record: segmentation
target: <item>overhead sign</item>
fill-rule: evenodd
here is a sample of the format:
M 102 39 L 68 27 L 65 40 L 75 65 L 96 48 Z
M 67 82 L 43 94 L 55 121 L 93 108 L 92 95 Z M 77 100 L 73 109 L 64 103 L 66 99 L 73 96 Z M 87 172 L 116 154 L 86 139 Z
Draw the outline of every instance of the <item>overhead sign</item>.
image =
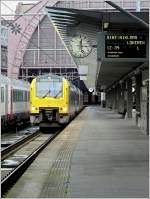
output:
M 119 34 L 121 35 L 105 35 L 105 58 L 146 58 L 146 36 L 144 35 L 123 35 Z

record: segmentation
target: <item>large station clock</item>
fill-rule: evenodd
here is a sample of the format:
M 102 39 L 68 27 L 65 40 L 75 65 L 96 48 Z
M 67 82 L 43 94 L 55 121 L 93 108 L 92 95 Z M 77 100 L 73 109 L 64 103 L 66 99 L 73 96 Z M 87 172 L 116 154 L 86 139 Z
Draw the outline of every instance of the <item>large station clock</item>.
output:
M 92 47 L 89 40 L 88 39 L 86 35 L 79 35 L 77 36 L 72 38 L 69 43 L 69 49 L 72 55 L 75 57 L 79 58 L 83 58 L 87 56 L 91 53 L 92 49 Z

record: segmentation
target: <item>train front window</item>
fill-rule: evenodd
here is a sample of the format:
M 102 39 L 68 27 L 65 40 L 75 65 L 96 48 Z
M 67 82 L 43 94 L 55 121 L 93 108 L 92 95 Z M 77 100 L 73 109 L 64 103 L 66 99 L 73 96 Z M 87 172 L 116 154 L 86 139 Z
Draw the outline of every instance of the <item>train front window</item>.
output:
M 43 98 L 47 97 L 51 97 L 58 98 L 62 96 L 62 79 L 58 78 L 53 79 L 51 78 L 47 79 L 49 78 L 44 78 L 46 79 L 39 79 L 37 82 L 37 97 Z

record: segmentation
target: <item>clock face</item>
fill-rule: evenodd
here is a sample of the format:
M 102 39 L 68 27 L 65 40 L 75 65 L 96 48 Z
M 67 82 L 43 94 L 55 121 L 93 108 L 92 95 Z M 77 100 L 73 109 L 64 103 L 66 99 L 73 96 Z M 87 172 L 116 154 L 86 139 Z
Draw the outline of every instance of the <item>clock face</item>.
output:
M 91 53 L 92 49 L 92 45 L 91 47 L 89 40 L 88 39 L 85 35 L 80 35 L 78 36 L 77 36 L 71 39 L 69 46 L 69 50 L 70 50 L 72 55 L 75 57 L 82 58 L 87 56 Z

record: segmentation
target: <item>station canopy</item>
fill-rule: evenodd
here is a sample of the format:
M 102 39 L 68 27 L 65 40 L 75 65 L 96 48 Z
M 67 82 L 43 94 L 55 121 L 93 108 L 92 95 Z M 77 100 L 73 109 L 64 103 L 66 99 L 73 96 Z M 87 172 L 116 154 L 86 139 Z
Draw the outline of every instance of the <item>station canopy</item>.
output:
M 78 36 L 83 35 L 88 38 L 92 47 L 92 51 L 88 56 L 82 57 L 73 56 L 74 60 L 79 68 L 83 65 L 87 67 L 87 74 L 84 74 L 85 82 L 86 86 L 90 88 L 99 88 L 101 89 L 110 87 L 113 83 L 117 81 L 127 74 L 131 71 L 140 66 L 146 67 L 148 66 L 147 45 L 145 45 L 146 50 L 145 51 L 146 55 L 142 58 L 137 59 L 136 57 L 125 57 L 117 59 L 113 58 L 103 58 L 102 53 L 106 54 L 105 47 L 105 41 L 99 42 L 99 33 L 105 34 L 120 35 L 136 36 L 140 34 L 145 36 L 145 44 L 148 44 L 147 38 L 148 30 L 140 23 L 133 18 L 128 16 L 124 13 L 116 10 L 82 10 L 67 8 L 50 7 L 46 7 L 45 9 L 49 17 L 64 43 L 70 54 L 71 54 L 70 47 L 70 43 L 72 39 Z M 149 20 L 148 11 L 141 12 L 130 12 L 134 15 L 148 24 Z M 101 52 L 101 49 L 104 49 L 104 52 Z M 102 46 L 97 46 L 101 44 Z

